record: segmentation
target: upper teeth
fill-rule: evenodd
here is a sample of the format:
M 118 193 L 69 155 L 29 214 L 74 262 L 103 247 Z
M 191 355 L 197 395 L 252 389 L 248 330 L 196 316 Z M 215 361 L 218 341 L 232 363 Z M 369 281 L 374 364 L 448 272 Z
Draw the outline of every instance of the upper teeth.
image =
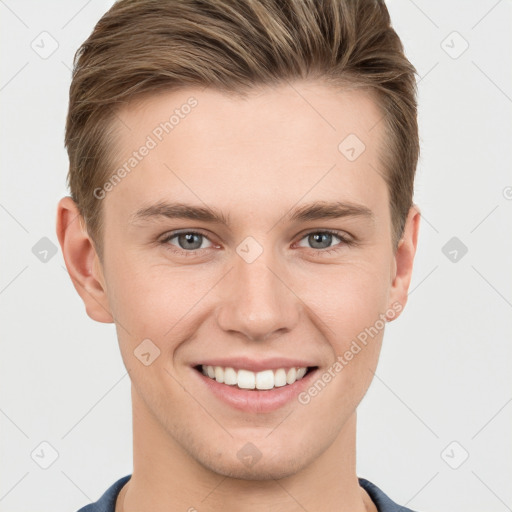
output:
M 201 368 L 203 374 L 220 383 L 231 385 L 236 385 L 240 388 L 245 389 L 253 389 L 266 390 L 291 384 L 303 378 L 307 371 L 306 367 L 297 368 L 293 367 L 287 370 L 283 368 L 272 370 L 271 369 L 258 372 L 254 372 L 244 369 L 236 370 L 231 367 L 224 368 L 219 366 L 202 365 Z

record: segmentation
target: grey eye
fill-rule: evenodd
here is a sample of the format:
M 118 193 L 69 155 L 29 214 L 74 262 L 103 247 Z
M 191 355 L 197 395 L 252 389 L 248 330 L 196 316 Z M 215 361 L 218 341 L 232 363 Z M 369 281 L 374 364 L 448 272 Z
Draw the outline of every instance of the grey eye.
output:
M 302 240 L 306 240 L 308 245 L 304 245 L 301 243 L 298 245 L 309 247 L 315 249 L 326 249 L 332 247 L 333 243 L 333 239 L 338 239 L 339 243 L 343 241 L 341 237 L 336 235 L 332 233 L 319 231 L 311 233 L 305 236 Z
M 202 244 L 207 238 L 203 235 L 199 233 L 191 232 L 185 232 L 176 234 L 169 238 L 168 242 L 174 245 L 178 245 L 179 248 L 185 250 L 197 250 L 202 248 Z M 173 239 L 177 239 L 178 244 L 171 243 Z

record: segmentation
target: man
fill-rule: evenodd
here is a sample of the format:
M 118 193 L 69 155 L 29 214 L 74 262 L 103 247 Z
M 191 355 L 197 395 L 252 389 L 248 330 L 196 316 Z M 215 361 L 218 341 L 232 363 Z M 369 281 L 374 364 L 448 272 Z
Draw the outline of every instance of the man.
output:
M 376 368 L 386 322 L 398 318 L 406 302 L 418 236 L 419 214 L 412 201 L 414 176 L 419 152 L 414 67 L 407 61 L 383 1 L 319 0 L 120 0 L 105 14 L 76 55 L 66 130 L 71 195 L 58 202 L 57 233 L 69 273 L 91 319 L 116 325 L 121 354 L 132 383 L 134 472 L 120 479 L 82 512 L 189 511 L 404 511 L 375 485 L 356 476 L 356 411 Z

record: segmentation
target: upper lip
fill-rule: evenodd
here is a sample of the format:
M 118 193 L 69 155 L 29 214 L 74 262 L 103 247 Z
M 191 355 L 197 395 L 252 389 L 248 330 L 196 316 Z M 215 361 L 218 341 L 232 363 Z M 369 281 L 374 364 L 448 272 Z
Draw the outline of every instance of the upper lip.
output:
M 255 372 L 261 371 L 269 369 L 276 370 L 280 368 L 290 368 L 294 367 L 298 368 L 303 367 L 311 367 L 316 366 L 310 361 L 302 359 L 293 359 L 282 357 L 278 357 L 263 359 L 254 359 L 242 356 L 241 357 L 219 358 L 205 359 L 192 364 L 194 367 L 199 365 L 210 366 L 230 367 L 238 369 L 244 369 Z

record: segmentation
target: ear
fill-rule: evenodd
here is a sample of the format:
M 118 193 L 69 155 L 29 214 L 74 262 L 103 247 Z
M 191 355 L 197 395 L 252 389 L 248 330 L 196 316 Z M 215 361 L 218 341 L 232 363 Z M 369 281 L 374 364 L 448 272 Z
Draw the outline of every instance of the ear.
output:
M 56 231 L 68 272 L 75 288 L 85 304 L 87 314 L 91 319 L 105 323 L 113 323 L 113 318 L 109 307 L 104 277 L 102 272 L 101 265 L 92 241 L 86 230 L 84 218 L 80 215 L 77 205 L 70 197 L 64 197 L 58 202 Z
M 409 286 L 411 281 L 414 258 L 416 251 L 420 220 L 420 212 L 417 206 L 413 205 L 409 211 L 404 228 L 404 232 L 396 250 L 394 260 L 394 275 L 392 275 L 392 285 L 390 295 L 390 303 L 396 306 L 390 306 L 390 310 L 394 310 L 397 314 L 387 320 L 390 321 L 397 318 L 407 303 Z

